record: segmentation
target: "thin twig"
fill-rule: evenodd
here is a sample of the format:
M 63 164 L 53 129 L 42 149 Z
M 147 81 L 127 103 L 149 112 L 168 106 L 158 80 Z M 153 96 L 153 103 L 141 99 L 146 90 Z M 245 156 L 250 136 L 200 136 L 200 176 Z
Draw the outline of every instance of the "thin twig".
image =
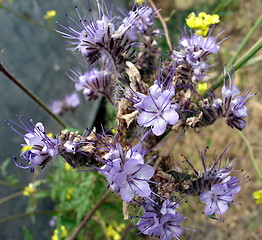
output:
M 86 224 L 91 218 L 95 213 L 97 210 L 107 197 L 109 195 L 110 191 L 107 190 L 96 204 L 93 208 L 84 218 L 80 224 L 77 228 L 73 233 L 67 240 L 71 240 L 75 239 L 78 234 L 80 231 Z
M 19 214 L 15 215 L 0 219 L 0 223 L 6 222 L 11 220 L 16 219 L 23 217 L 32 215 L 53 214 L 58 214 L 58 212 L 56 211 L 48 210 L 44 210 L 42 211 L 35 211 L 24 213 Z
M 154 10 L 160 21 L 163 27 L 165 34 L 167 42 L 168 45 L 170 50 L 172 51 L 172 46 L 169 35 L 168 29 L 165 21 L 159 12 L 159 11 L 155 5 L 152 0 L 148 0 L 150 4 Z
M 0 198 L 0 204 L 4 204 L 3 203 L 8 201 L 19 196 L 22 196 L 23 195 L 23 191 L 18 192 L 14 193 L 2 198 L 1 200 Z
M 31 98 L 43 109 L 52 117 L 64 128 L 67 128 L 67 125 L 56 115 L 36 96 L 25 86 L 13 76 L 11 74 L 0 62 L 0 72 L 1 72 L 10 80 L 16 85 L 25 93 Z

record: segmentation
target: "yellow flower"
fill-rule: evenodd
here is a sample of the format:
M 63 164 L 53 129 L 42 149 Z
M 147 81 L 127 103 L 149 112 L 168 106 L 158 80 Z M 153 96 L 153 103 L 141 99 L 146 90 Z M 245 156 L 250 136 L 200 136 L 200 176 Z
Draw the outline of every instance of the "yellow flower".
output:
M 203 83 L 198 83 L 197 88 L 198 93 L 203 94 L 207 91 L 208 87 L 207 82 L 201 82 Z
M 67 231 L 64 225 L 62 225 L 60 230 L 61 232 L 61 234 L 62 238 L 66 238 L 68 235 Z M 54 233 L 51 239 L 54 240 L 59 240 L 58 229 L 56 229 L 55 228 Z
M 145 3 L 145 0 L 135 0 L 135 2 L 139 5 L 143 5 L 141 4 Z
M 50 20 L 51 19 L 56 15 L 56 11 L 54 10 L 50 10 L 45 12 L 47 13 L 44 15 L 44 19 L 46 20 Z
M 64 170 L 66 171 L 70 171 L 72 168 L 66 161 L 64 165 Z
M 107 232 L 108 236 L 112 238 L 114 240 L 120 240 L 121 238 L 121 237 L 120 233 L 124 230 L 125 226 L 125 224 L 121 224 L 119 225 L 115 222 L 114 222 L 107 227 Z
M 23 195 L 25 196 L 29 196 L 33 195 L 36 191 L 36 190 L 35 186 L 31 183 L 30 182 L 28 186 L 24 188 Z
M 253 192 L 252 196 L 253 194 L 253 196 L 256 200 L 256 204 L 262 204 L 262 189 L 260 190 L 256 190 L 258 191 Z
M 195 29 L 196 30 L 196 34 L 204 36 L 206 36 L 209 30 L 210 25 L 215 24 L 220 22 L 219 17 L 219 15 L 215 14 L 211 15 L 204 13 L 206 12 L 200 12 L 197 17 L 196 14 L 193 12 L 189 14 L 186 20 L 186 24 L 191 28 Z
M 66 197 L 67 201 L 68 200 L 72 199 L 72 194 L 75 190 L 75 188 L 68 188 L 67 190 Z

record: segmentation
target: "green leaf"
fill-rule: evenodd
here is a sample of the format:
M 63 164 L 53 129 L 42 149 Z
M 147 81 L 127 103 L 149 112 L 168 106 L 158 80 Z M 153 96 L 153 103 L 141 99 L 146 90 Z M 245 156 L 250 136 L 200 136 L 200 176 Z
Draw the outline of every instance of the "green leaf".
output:
M 34 240 L 29 230 L 25 227 L 23 227 L 23 231 L 24 237 L 25 240 Z

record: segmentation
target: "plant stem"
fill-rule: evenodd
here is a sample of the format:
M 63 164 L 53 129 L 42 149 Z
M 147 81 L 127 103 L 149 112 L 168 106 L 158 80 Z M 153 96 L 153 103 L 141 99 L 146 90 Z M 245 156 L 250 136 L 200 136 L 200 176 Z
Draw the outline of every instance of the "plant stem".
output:
M 230 66 L 235 63 L 236 60 L 241 52 L 245 47 L 248 43 L 254 33 L 259 26 L 261 25 L 262 21 L 262 13 L 255 23 L 248 33 L 242 41 L 239 46 L 237 50 L 236 51 L 235 55 L 231 58 L 228 64 Z
M 25 93 L 31 98 L 43 109 L 52 117 L 64 128 L 67 128 L 67 126 L 58 116 L 53 113 L 52 112 L 40 99 L 36 96 L 25 86 L 19 81 L 11 75 L 5 67 L 0 63 L 0 72 L 1 72 L 10 80 L 16 85 Z
M 45 210 L 41 211 L 34 211 L 26 213 L 19 214 L 15 215 L 0 219 L 0 223 L 6 222 L 11 220 L 27 216 L 35 214 L 37 215 L 44 214 L 58 214 L 58 212 L 56 211 Z
M 158 10 L 157 8 L 152 0 L 148 0 L 148 1 L 152 7 L 159 19 L 163 27 L 165 34 L 165 35 L 167 42 L 168 45 L 170 50 L 172 51 L 172 46 L 171 41 L 169 35 L 168 29 L 165 21 L 159 12 L 159 8 Z
M 238 133 L 244 141 L 247 147 L 252 163 L 255 169 L 257 174 L 260 181 L 262 181 L 262 174 L 258 166 L 256 159 L 255 159 L 253 151 L 251 145 L 249 141 L 246 137 L 243 132 L 238 130 Z
M 262 36 L 244 55 L 237 61 L 233 67 L 234 72 L 235 71 L 242 67 L 245 63 L 253 57 L 262 47 Z M 213 87 L 206 92 L 217 90 L 216 89 L 219 87 L 223 84 L 224 75 L 222 74 L 221 73 L 218 77 L 218 80 L 211 86 Z M 208 97 L 208 93 L 206 93 L 202 96 L 205 98 Z M 226 69 L 230 69 L 232 67 L 230 66 Z
M 23 195 L 23 191 L 19 191 L 21 192 L 17 192 L 9 195 L 1 199 L 0 200 L 0 204 L 1 204 L 12 199 L 17 197 Z
M 109 195 L 110 191 L 107 190 L 95 205 L 91 211 L 85 216 L 83 220 L 77 228 L 73 233 L 67 240 L 71 240 L 75 239 L 78 234 L 80 231 L 91 218 L 95 213 L 97 210 L 107 197 Z

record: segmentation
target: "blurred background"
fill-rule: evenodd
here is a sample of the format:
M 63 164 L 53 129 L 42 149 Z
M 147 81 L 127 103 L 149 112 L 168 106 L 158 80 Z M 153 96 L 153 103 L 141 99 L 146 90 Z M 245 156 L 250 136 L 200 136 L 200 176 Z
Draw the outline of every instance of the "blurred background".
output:
M 61 159 L 32 174 L 28 171 L 19 169 L 13 164 L 12 155 L 19 156 L 23 139 L 8 128 L 3 120 L 8 119 L 16 120 L 16 115 L 31 116 L 35 122 L 42 121 L 49 131 L 57 135 L 62 128 L 34 102 L 2 74 L 0 74 L 0 94 L 2 98 L 0 102 L 0 141 L 1 147 L 0 170 L 0 239 L 51 239 L 56 228 L 58 230 L 57 239 L 65 239 L 64 227 L 69 235 L 105 192 L 107 185 L 101 176 L 97 174 L 84 175 L 69 169 Z M 66 75 L 70 68 L 78 66 L 82 59 L 77 52 L 65 51 L 69 44 L 52 30 L 57 27 L 55 21 L 66 25 L 66 13 L 76 18 L 75 5 L 79 6 L 80 13 L 84 14 L 88 7 L 88 0 L 45 0 L 0 0 L 0 61 L 11 73 L 48 105 L 54 100 L 63 98 L 74 91 L 74 84 Z M 181 168 L 185 167 L 182 162 L 181 154 L 187 156 L 197 167 L 200 160 L 195 144 L 201 149 L 209 146 L 208 158 L 213 159 L 224 151 L 225 147 L 231 145 L 225 156 L 231 159 L 241 160 L 238 165 L 238 169 L 244 169 L 249 175 L 252 181 L 244 185 L 235 200 L 242 205 L 233 204 L 223 217 L 225 222 L 209 219 L 199 211 L 204 206 L 195 199 L 182 206 L 181 211 L 188 218 L 183 226 L 197 230 L 195 233 L 186 230 L 181 239 L 262 239 L 262 204 L 256 204 L 252 195 L 254 191 L 261 189 L 262 182 L 259 180 L 251 161 L 247 145 L 237 131 L 230 128 L 222 120 L 218 120 L 214 125 L 204 128 L 200 132 L 188 131 L 183 136 L 179 133 L 173 133 L 168 142 L 158 150 L 172 154 Z M 209 71 L 211 76 L 217 76 L 234 54 L 239 45 L 261 14 L 262 4 L 260 0 L 229 0 L 225 1 L 203 0 L 154 0 L 155 5 L 161 10 L 161 14 L 167 22 L 170 36 L 174 47 L 178 43 L 187 15 L 192 12 L 218 13 L 221 21 L 215 31 L 219 31 L 219 27 L 225 29 L 224 35 L 229 35 L 228 39 L 224 41 L 218 55 L 214 57 L 217 65 Z M 261 93 L 262 61 L 262 54 L 260 50 L 254 57 L 235 73 L 235 83 L 242 93 L 252 85 L 251 93 L 258 93 L 248 103 L 249 117 L 243 134 L 249 142 L 258 165 L 262 170 L 262 97 Z M 132 223 L 123 220 L 121 201 L 111 194 L 93 217 L 77 239 L 114 239 L 147 239 L 141 235 L 136 235 L 136 230 L 132 228 Z M 65 113 L 61 118 L 75 129 L 92 128 L 99 111 L 104 111 L 105 106 L 101 100 L 86 102 L 79 92 L 81 106 L 75 111 Z M 112 0 L 113 9 L 117 12 L 121 8 L 130 10 L 134 1 Z M 261 25 L 251 38 L 241 53 L 240 57 L 259 40 L 262 34 Z M 28 183 L 36 183 L 36 189 L 26 196 L 24 190 Z M 45 17 L 48 10 L 56 10 L 54 17 Z M 159 40 L 163 49 L 167 49 L 164 36 Z M 156 24 L 160 28 L 162 24 L 156 19 Z M 95 1 L 90 0 L 91 5 L 95 7 Z M 105 124 L 108 119 L 101 119 Z M 219 89 L 216 94 L 220 96 Z

